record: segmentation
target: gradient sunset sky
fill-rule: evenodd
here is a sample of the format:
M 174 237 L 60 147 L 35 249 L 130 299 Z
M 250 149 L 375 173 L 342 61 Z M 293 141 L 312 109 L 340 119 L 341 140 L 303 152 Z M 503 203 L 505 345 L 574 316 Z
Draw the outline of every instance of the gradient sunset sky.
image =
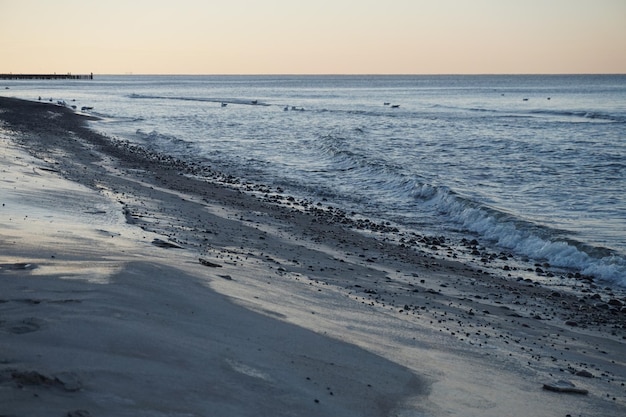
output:
M 174 74 L 427 74 L 626 73 L 626 0 L 229 0 L 0 0 L 0 73 L 19 73 Z

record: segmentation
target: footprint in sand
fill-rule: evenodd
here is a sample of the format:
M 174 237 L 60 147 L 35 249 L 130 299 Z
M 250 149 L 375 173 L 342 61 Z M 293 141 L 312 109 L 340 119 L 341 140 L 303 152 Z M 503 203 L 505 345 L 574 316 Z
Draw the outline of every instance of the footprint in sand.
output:
M 24 334 L 34 332 L 42 328 L 44 322 L 41 320 L 33 317 L 25 319 L 13 324 L 9 323 L 3 323 L 6 330 L 11 333 L 16 334 Z
M 81 390 L 83 385 L 78 375 L 72 372 L 63 372 L 53 375 L 48 375 L 32 370 L 26 370 L 8 369 L 0 372 L 0 383 L 12 382 L 19 387 L 26 386 L 40 386 L 52 388 L 58 388 L 68 392 L 76 392 Z

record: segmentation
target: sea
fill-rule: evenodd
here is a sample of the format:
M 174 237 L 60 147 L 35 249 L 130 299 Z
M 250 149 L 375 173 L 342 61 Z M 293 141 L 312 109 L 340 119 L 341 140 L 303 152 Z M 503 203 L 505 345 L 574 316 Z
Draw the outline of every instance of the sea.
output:
M 244 181 L 276 187 L 291 195 L 328 204 L 352 213 L 428 236 L 446 236 L 450 241 L 474 240 L 499 252 L 511 254 L 527 261 L 592 276 L 609 287 L 626 287 L 626 75 L 230 75 L 190 76 L 94 75 L 94 80 L 0 80 L 0 94 L 68 106 L 100 118 L 90 126 L 99 132 L 183 159 L 200 163 Z

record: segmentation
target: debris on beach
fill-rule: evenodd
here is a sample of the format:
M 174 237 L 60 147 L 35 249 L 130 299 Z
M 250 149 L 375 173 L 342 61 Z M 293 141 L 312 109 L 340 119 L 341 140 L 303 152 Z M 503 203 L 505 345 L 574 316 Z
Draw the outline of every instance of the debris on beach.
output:
M 570 393 L 586 395 L 588 394 L 588 390 L 576 387 L 572 382 L 564 380 L 560 380 L 553 383 L 544 383 L 542 389 L 555 392 L 566 393 Z
M 182 247 L 173 243 L 162 240 L 161 239 L 155 238 L 152 242 L 153 245 L 163 248 L 169 248 L 182 249 Z
M 209 267 L 218 268 L 218 267 L 221 268 L 222 266 L 222 265 L 211 262 L 202 258 L 199 258 L 199 263 L 205 266 Z
M 0 271 L 6 271 L 11 270 L 11 271 L 35 269 L 37 267 L 35 264 L 31 263 L 7 263 L 3 264 L 0 264 Z

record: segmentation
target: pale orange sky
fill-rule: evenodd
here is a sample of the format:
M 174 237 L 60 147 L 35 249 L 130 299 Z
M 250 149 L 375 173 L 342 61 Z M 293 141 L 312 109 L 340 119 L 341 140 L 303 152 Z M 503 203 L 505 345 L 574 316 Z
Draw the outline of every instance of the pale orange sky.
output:
M 310 0 L 100 0 L 0 0 L 0 73 L 40 73 L 44 72 L 114 74 L 402 74 L 547 73 L 626 73 L 626 0 Z

